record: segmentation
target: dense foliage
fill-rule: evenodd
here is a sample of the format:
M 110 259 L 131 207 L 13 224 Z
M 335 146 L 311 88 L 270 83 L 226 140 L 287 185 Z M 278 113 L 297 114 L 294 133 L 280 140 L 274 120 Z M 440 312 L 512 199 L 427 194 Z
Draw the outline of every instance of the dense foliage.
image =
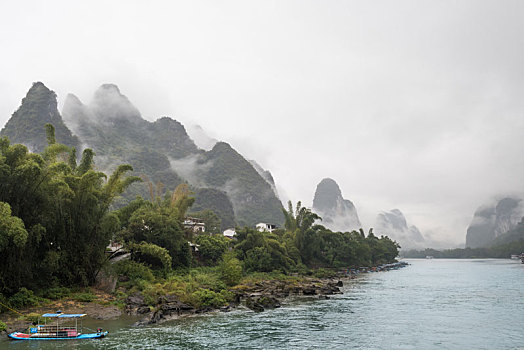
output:
M 83 151 L 81 159 L 77 163 L 76 150 L 56 142 L 54 128 L 49 123 L 46 127 L 48 145 L 41 154 L 30 153 L 24 145 L 11 145 L 7 138 L 0 139 L 0 253 L 2 257 L 0 268 L 0 301 L 15 307 L 28 307 L 45 298 L 54 299 L 66 296 L 78 301 L 92 301 L 95 295 L 77 288 L 93 285 L 101 268 L 126 277 L 122 284 L 128 292 L 141 291 L 153 304 L 161 290 L 169 290 L 191 303 L 205 307 L 216 307 L 224 304 L 233 295 L 226 289 L 238 284 L 246 273 L 269 273 L 276 274 L 307 273 L 310 269 L 376 265 L 393 261 L 398 254 L 398 245 L 386 237 L 376 237 L 371 230 L 366 236 L 363 232 L 333 232 L 316 223 L 322 218 L 299 204 L 280 213 L 285 219 L 284 227 L 273 232 L 261 232 L 251 227 L 237 228 L 236 240 L 225 238 L 220 232 L 221 220 L 212 210 L 193 211 L 191 215 L 202 218 L 209 230 L 198 235 L 189 227 L 184 227 L 184 221 L 195 201 L 194 194 L 188 184 L 181 183 L 171 192 L 160 183 L 154 184 L 146 178 L 149 199 L 138 197 L 127 205 L 111 212 L 113 200 L 141 178 L 125 175 L 133 170 L 130 165 L 119 165 L 110 177 L 94 169 L 94 152 L 89 149 Z M 122 243 L 124 251 L 130 252 L 130 259 L 108 264 L 110 254 L 105 250 L 111 240 Z M 195 268 L 209 271 L 194 275 Z
M 272 233 L 258 231 L 254 229 L 246 228 L 238 231 L 238 243 L 234 246 L 247 271 L 264 271 L 268 272 L 273 270 L 290 271 L 300 270 L 306 267 L 311 268 L 328 267 L 369 266 L 392 262 L 398 254 L 398 244 L 387 237 L 376 237 L 371 230 L 366 238 L 363 232 L 335 232 L 314 223 L 321 218 L 298 202 L 294 212 L 290 201 L 288 211 L 284 210 L 285 222 L 285 229 L 277 230 Z
M 133 169 L 126 165 L 120 165 L 108 179 L 106 175 L 93 169 L 93 152 L 87 148 L 84 152 L 80 164 L 76 164 L 75 150 L 55 142 L 54 128 L 47 124 L 47 136 L 48 146 L 42 154 L 30 153 L 24 145 L 10 145 L 8 138 L 0 138 L 0 227 L 0 250 L 2 257 L 0 268 L 0 293 L 9 295 L 18 292 L 23 287 L 38 289 L 57 285 L 89 285 L 93 282 L 104 258 L 104 252 L 114 230 L 120 226 L 117 217 L 108 211 L 113 199 L 138 178 L 124 176 Z

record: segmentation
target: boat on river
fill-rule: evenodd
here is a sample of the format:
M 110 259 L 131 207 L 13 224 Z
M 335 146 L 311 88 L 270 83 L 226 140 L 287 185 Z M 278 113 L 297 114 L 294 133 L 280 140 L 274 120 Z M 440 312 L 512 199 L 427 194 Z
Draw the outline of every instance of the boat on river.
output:
M 42 315 L 45 321 L 45 324 L 34 324 L 33 327 L 29 327 L 28 333 L 20 332 L 14 332 L 9 334 L 9 338 L 15 340 L 53 340 L 76 339 L 92 339 L 103 338 L 109 333 L 98 328 L 96 332 L 88 333 L 83 333 L 82 318 L 88 315 L 84 314 L 64 314 L 59 311 L 55 313 L 47 313 Z M 53 319 L 48 324 L 47 319 Z

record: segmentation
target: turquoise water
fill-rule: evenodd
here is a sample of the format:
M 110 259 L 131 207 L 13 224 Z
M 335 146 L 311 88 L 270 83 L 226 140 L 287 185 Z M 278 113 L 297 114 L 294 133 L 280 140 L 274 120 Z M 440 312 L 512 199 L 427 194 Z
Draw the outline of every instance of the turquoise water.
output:
M 342 295 L 333 296 L 330 300 L 304 299 L 289 300 L 279 309 L 259 313 L 239 311 L 187 318 L 152 327 L 136 328 L 117 322 L 106 322 L 103 327 L 111 332 L 106 339 L 89 341 L 15 342 L 0 341 L 0 347 L 10 349 L 44 349 L 49 348 L 76 349 L 315 349 L 323 347 L 332 349 L 524 349 L 524 264 L 514 260 L 414 260 L 409 267 L 395 271 L 366 274 L 345 284 Z

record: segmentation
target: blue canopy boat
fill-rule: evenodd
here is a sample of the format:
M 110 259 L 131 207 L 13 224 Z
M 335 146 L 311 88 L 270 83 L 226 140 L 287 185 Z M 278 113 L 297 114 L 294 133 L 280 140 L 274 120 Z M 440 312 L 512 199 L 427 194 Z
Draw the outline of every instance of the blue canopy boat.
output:
M 74 339 L 93 339 L 105 337 L 108 333 L 100 328 L 94 333 L 83 333 L 82 321 L 81 318 L 87 315 L 85 314 L 64 314 L 58 311 L 57 313 L 47 313 L 42 315 L 45 321 L 44 325 L 38 324 L 29 328 L 29 333 L 15 332 L 9 334 L 9 338 L 16 340 L 51 340 Z M 60 323 L 60 321 L 68 320 L 72 322 L 74 318 L 74 324 L 64 324 L 64 322 Z M 54 321 L 47 324 L 47 318 L 56 318 L 56 324 Z

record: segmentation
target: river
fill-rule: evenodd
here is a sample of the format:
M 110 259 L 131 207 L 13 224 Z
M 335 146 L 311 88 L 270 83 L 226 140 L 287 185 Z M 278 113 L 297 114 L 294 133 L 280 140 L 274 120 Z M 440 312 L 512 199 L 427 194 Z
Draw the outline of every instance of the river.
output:
M 316 349 L 485 349 L 524 349 L 524 265 L 515 260 L 484 259 L 480 260 L 413 259 L 407 261 L 412 265 L 399 270 L 365 274 L 344 284 L 343 295 L 337 295 L 328 300 L 300 298 L 286 301 L 281 308 L 260 313 L 243 310 L 186 318 L 155 326 L 140 328 L 130 327 L 130 320 L 106 321 L 101 325 L 111 333 L 103 340 L 24 341 L 12 342 L 0 340 L 0 348 L 11 349 Z

